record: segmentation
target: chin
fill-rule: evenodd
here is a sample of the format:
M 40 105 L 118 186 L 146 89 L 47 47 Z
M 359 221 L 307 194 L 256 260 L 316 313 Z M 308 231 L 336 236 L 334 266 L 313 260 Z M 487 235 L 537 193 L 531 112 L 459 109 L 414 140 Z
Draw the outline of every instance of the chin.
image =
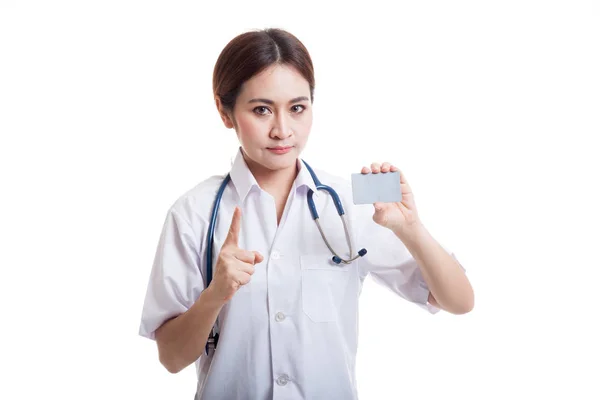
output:
M 263 165 L 268 168 L 272 170 L 278 170 L 290 168 L 296 166 L 298 154 L 295 150 L 293 150 L 286 154 L 282 155 L 278 155 L 272 154 L 267 150 L 268 154 L 263 158 Z
M 286 160 L 265 160 L 264 166 L 271 170 L 281 170 L 290 168 L 294 167 L 297 163 L 296 158 L 290 157 Z

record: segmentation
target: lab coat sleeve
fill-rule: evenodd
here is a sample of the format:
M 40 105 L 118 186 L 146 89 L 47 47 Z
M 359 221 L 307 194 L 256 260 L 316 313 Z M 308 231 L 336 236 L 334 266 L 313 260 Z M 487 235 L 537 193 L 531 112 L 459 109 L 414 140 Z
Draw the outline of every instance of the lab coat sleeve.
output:
M 421 270 L 416 261 L 402 242 L 392 231 L 377 224 L 373 221 L 372 216 L 374 211 L 372 205 L 359 206 L 360 221 L 358 225 L 362 227 L 358 239 L 357 246 L 367 248 L 367 254 L 360 259 L 361 274 L 365 276 L 369 275 L 377 283 L 385 287 L 401 297 L 434 314 L 441 310 L 428 302 L 429 288 L 423 277 Z M 442 245 L 453 257 L 457 259 L 453 252 L 449 251 L 446 247 Z
M 204 289 L 205 285 L 200 266 L 200 256 L 202 252 L 200 244 L 202 234 L 193 230 L 184 210 L 179 210 L 174 206 L 169 211 L 165 221 L 156 251 L 145 298 L 139 330 L 139 334 L 155 341 L 155 332 L 164 322 L 185 312 L 191 307 Z

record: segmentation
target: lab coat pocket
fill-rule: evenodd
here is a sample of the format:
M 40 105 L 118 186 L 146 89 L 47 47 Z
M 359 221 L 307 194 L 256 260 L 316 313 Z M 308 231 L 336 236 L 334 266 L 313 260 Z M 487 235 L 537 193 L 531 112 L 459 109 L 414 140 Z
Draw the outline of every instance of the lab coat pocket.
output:
M 302 281 L 302 307 L 305 314 L 314 322 L 325 322 L 334 321 L 337 317 L 342 300 L 344 296 L 350 272 L 351 265 L 341 264 L 335 264 L 331 259 L 331 255 L 325 254 L 318 255 L 307 255 L 301 256 Z

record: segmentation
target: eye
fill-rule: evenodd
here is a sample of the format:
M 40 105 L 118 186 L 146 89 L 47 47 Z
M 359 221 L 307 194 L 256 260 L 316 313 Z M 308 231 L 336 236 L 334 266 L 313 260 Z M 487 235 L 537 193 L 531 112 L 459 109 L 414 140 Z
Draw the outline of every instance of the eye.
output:
M 300 113 L 304 111 L 306 108 L 305 106 L 301 105 L 294 105 L 293 107 L 292 105 L 292 110 L 296 113 Z M 299 107 L 300 109 L 297 108 Z
M 253 110 L 256 114 L 263 115 L 267 115 L 270 111 L 267 107 L 263 106 L 259 106 L 253 109 Z

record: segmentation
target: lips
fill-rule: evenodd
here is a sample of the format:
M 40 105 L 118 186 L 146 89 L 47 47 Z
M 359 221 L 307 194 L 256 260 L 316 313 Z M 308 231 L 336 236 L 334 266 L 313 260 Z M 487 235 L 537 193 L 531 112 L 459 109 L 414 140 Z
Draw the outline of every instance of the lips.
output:
M 293 147 L 294 146 L 278 146 L 274 147 L 266 148 L 270 151 L 277 154 L 284 154 L 290 151 Z

